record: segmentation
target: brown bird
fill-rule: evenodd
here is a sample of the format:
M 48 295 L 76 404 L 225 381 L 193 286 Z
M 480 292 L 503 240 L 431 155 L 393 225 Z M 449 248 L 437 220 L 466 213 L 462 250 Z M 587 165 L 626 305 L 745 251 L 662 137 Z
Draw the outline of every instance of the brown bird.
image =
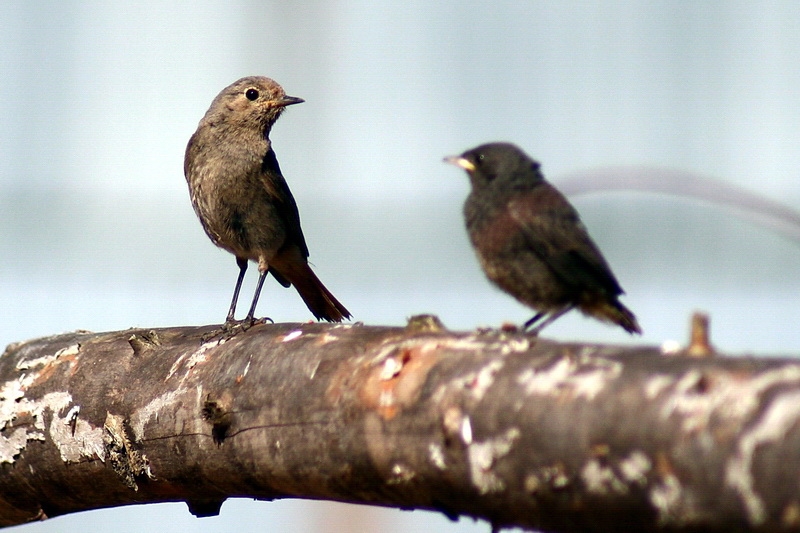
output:
M 531 332 L 537 334 L 547 325 L 574 308 L 596 319 L 617 324 L 628 332 L 640 334 L 641 330 L 633 313 L 617 300 L 623 291 L 599 250 L 589 236 L 576 211 L 559 191 L 544 179 L 539 169 L 540 165 L 515 145 L 504 143 L 491 143 L 469 150 L 458 156 L 446 157 L 445 161 L 465 169 L 469 176 L 472 188 L 463 208 L 470 240 L 486 276 L 501 289 L 538 312 L 524 324 L 525 331 L 543 319 Z
M 225 325 L 230 326 L 236 323 L 234 316 L 239 293 L 249 260 L 258 262 L 259 278 L 250 309 L 242 324 L 247 327 L 253 324 L 256 306 L 265 277 L 270 272 L 285 288 L 293 284 L 316 319 L 338 322 L 351 316 L 348 310 L 329 292 L 308 265 L 309 252 L 301 228 L 298 208 L 281 171 L 269 138 L 271 128 L 287 106 L 304 102 L 301 98 L 287 96 L 280 85 L 267 77 L 245 77 L 225 88 L 214 100 L 189 141 L 185 155 L 184 170 L 194 209 L 210 239 L 218 246 L 233 254 L 240 269 Z

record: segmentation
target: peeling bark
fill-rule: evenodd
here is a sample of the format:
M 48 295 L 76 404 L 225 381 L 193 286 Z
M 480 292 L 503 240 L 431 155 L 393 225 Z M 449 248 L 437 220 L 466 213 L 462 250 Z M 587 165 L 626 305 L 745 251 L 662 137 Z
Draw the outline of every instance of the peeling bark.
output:
M 668 356 L 653 348 L 562 344 L 509 332 L 449 333 L 434 321 L 414 320 L 405 328 L 312 324 L 259 325 L 224 342 L 200 342 L 214 326 L 100 333 L 77 332 L 10 345 L 0 359 L 0 527 L 83 510 L 138 503 L 186 501 L 192 514 L 215 515 L 226 497 L 309 498 L 431 510 L 486 519 L 496 527 L 517 526 L 553 531 L 684 530 L 723 531 L 800 530 L 800 361 L 786 359 Z

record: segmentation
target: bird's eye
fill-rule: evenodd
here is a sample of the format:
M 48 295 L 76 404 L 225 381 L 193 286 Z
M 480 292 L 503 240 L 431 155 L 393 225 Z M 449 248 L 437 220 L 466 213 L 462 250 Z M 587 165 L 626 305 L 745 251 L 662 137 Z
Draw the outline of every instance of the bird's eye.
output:
M 245 92 L 245 96 L 251 101 L 255 101 L 259 96 L 259 91 L 254 88 L 250 88 Z
M 485 156 L 484 154 L 478 154 L 476 158 L 476 163 L 480 164 L 484 162 Z

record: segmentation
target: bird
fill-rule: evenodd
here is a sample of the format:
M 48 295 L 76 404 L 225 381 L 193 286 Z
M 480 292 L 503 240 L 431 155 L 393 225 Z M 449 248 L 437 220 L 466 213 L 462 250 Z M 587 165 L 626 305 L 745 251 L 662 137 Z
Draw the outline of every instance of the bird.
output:
M 301 227 L 298 207 L 281 170 L 269 136 L 272 128 L 287 106 L 303 103 L 303 99 L 287 95 L 282 87 L 272 79 L 261 76 L 248 76 L 240 79 L 223 89 L 214 99 L 189 141 L 185 151 L 184 170 L 192 205 L 206 233 L 214 244 L 234 255 L 239 271 L 231 304 L 223 327 L 239 325 L 245 328 L 253 326 L 256 306 L 268 272 L 284 287 L 294 286 L 315 318 L 332 322 L 340 322 L 351 317 L 350 313 L 319 280 L 308 264 L 309 251 Z M 235 319 L 237 300 L 249 261 L 257 262 L 259 277 L 250 308 L 245 319 L 239 323 Z
M 590 237 L 576 210 L 560 192 L 543 177 L 539 164 L 516 145 L 509 143 L 487 143 L 466 151 L 460 155 L 446 157 L 445 161 L 464 169 L 469 176 L 471 189 L 463 208 L 468 235 L 483 271 L 491 282 L 537 312 L 521 329 L 534 335 L 570 310 L 577 309 L 586 315 L 602 321 L 618 325 L 630 334 L 641 334 L 641 329 L 634 314 L 618 300 L 624 292 L 600 251 Z

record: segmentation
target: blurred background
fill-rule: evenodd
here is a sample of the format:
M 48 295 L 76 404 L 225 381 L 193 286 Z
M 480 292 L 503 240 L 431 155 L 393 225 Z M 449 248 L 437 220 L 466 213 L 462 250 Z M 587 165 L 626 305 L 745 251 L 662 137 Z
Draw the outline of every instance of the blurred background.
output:
M 304 2 L 301 8 L 282 1 L 124 3 L 52 1 L 0 3 L 0 349 L 10 342 L 77 329 L 105 330 L 219 323 L 224 319 L 237 272 L 233 257 L 211 245 L 192 211 L 182 170 L 185 145 L 216 93 L 244 75 L 267 75 L 307 103 L 289 108 L 270 135 L 297 202 L 316 273 L 359 320 L 372 325 L 402 325 L 411 314 L 436 313 L 451 330 L 525 321 L 532 313 L 485 281 L 469 246 L 460 210 L 469 188 L 465 173 L 442 163 L 442 157 L 488 141 L 513 141 L 542 163 L 545 174 L 556 186 L 565 176 L 591 178 L 594 169 L 610 166 L 663 168 L 709 177 L 800 209 L 800 12 L 794 2 L 470 2 Z M 712 343 L 732 353 L 797 354 L 800 343 L 797 306 L 799 242 L 758 226 L 711 202 L 643 192 L 605 191 L 571 199 L 627 292 L 623 302 L 635 311 L 645 332 L 641 340 L 572 312 L 547 329 L 544 335 L 558 339 L 619 343 L 686 341 L 690 313 L 697 308 L 711 313 Z M 179 503 L 89 512 L 25 526 L 20 531 L 232 531 L 489 531 L 489 525 L 464 519 L 455 524 L 436 514 L 287 500 L 271 502 L 227 501 L 219 517 L 196 519 Z M 297 294 L 269 279 L 258 312 L 283 322 L 312 318 Z M 256 276 L 251 268 L 242 295 L 249 302 Z

